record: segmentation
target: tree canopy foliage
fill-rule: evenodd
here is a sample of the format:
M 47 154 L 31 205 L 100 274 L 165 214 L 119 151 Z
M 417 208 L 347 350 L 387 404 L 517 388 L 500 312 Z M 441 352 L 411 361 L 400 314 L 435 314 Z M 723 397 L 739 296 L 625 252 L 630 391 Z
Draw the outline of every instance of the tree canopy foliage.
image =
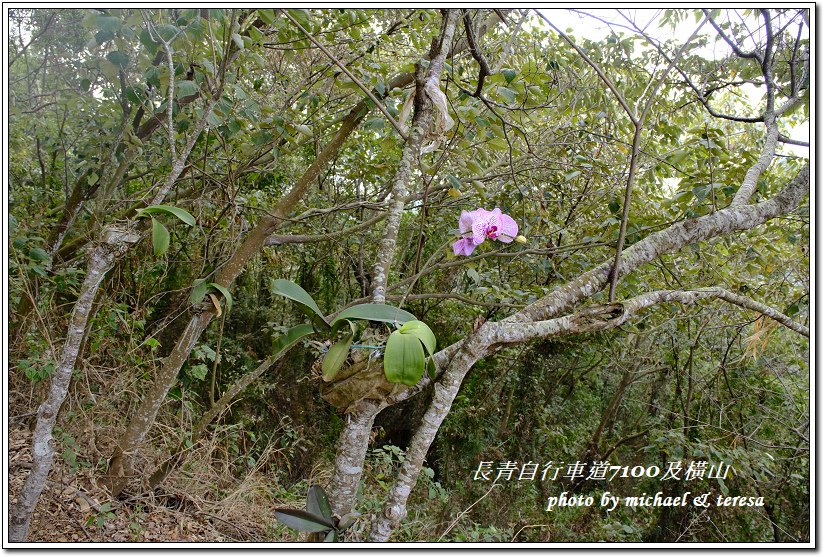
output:
M 254 504 L 260 517 L 248 523 L 258 541 L 298 540 L 290 526 L 310 529 L 310 540 L 383 541 L 806 541 L 810 540 L 809 199 L 810 34 L 809 9 L 592 11 L 490 9 L 114 9 L 13 8 L 8 10 L 8 259 L 10 432 L 25 428 L 31 463 L 16 489 L 10 539 L 24 541 L 58 472 L 109 501 L 94 517 L 141 522 L 135 499 L 187 491 L 219 515 L 229 502 Z M 764 507 L 616 509 L 567 507 L 547 512 L 547 499 L 563 492 L 598 498 L 606 491 L 622 495 L 699 493 L 764 498 Z M 587 479 L 597 461 L 634 468 L 703 461 L 735 468 L 727 478 L 669 482 L 656 478 Z M 481 463 L 541 464 L 537 479 L 487 482 L 474 475 Z M 586 463 L 583 477 L 560 477 L 575 462 Z M 563 468 L 556 479 L 540 473 L 550 461 Z M 488 220 L 496 208 L 509 220 Z

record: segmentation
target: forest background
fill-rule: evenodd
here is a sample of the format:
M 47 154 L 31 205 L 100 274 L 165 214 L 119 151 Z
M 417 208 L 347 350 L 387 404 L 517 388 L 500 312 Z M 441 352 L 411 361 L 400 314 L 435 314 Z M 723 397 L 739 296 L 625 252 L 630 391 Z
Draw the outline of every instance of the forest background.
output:
M 809 343 L 811 307 L 809 153 L 814 23 L 809 7 L 772 9 L 579 11 L 494 9 L 108 9 L 6 9 L 7 340 L 6 431 L 8 541 L 293 541 L 307 538 L 286 525 L 312 530 L 309 540 L 548 542 L 810 542 L 811 388 Z M 548 496 L 705 492 L 714 495 L 763 497 L 764 507 L 615 509 L 568 507 L 545 512 Z M 733 464 L 727 479 L 669 480 L 630 477 L 586 480 L 598 463 L 647 468 L 700 462 Z M 501 467 L 583 463 L 582 476 L 507 480 Z M 492 482 L 474 475 L 483 461 L 493 463 Z M 500 209 L 518 229 L 481 212 Z

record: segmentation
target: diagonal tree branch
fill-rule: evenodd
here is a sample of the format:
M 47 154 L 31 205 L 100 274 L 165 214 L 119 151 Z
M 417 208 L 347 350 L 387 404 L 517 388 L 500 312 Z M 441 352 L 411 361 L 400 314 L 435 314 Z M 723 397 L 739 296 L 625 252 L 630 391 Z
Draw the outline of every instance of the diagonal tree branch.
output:
M 465 339 L 440 351 L 435 357 L 449 363 L 435 385 L 433 398 L 411 440 L 403 463 L 381 513 L 374 521 L 369 540 L 375 542 L 386 542 L 406 514 L 407 500 L 417 480 L 426 455 L 459 390 L 464 378 L 476 361 L 494 352 L 512 339 L 527 340 L 543 335 L 578 329 L 584 332 L 615 326 L 628 311 L 633 314 L 659 300 L 695 300 L 703 297 L 727 295 L 716 290 L 685 292 L 662 291 L 639 296 L 624 303 L 585 309 L 574 316 L 554 318 L 607 286 L 612 264 L 606 263 L 557 289 L 549 295 L 502 322 L 486 322 Z M 638 242 L 627 250 L 620 269 L 621 274 L 631 272 L 664 253 L 673 253 L 690 244 L 740 230 L 750 229 L 770 219 L 794 210 L 809 191 L 809 165 L 806 165 L 777 196 L 758 204 L 733 207 L 696 219 L 677 223 Z M 426 376 L 419 384 L 404 393 L 414 394 L 430 381 Z M 773 310 L 773 318 L 782 318 Z M 536 326 L 535 321 L 544 322 Z

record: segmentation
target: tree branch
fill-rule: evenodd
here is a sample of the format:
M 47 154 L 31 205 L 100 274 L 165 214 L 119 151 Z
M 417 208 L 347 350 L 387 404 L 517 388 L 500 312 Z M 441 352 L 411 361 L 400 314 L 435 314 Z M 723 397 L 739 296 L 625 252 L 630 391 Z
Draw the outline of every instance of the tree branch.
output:
M 376 98 L 372 91 L 368 88 L 341 62 L 329 51 L 310 33 L 288 13 L 288 10 L 282 10 L 283 15 L 304 34 L 314 44 L 342 70 L 369 98 L 384 115 L 389 121 L 404 140 L 408 139 L 406 134 L 398 122 L 391 115 L 380 100 Z

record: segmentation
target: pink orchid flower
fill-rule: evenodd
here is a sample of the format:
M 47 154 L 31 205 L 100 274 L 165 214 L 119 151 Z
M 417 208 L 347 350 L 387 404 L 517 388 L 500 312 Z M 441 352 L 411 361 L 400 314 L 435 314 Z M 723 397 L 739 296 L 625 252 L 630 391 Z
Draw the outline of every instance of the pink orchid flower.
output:
M 462 237 L 453 244 L 453 251 L 455 255 L 470 255 L 476 247 L 487 239 L 500 241 L 506 243 L 512 242 L 518 234 L 518 224 L 508 215 L 502 213 L 500 209 L 496 207 L 493 211 L 488 211 L 482 208 L 470 212 L 462 211 L 459 221 L 459 231 Z

